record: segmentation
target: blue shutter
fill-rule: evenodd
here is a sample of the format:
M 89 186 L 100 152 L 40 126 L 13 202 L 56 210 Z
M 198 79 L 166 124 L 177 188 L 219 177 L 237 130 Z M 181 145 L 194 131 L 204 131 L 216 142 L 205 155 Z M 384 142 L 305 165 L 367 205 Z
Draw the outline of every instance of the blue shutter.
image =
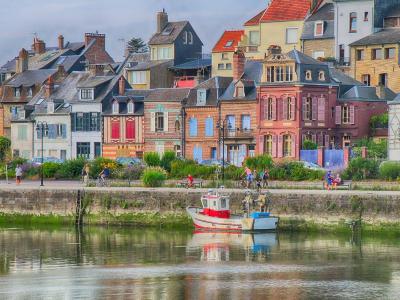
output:
M 199 147 L 198 150 L 198 161 L 199 163 L 203 161 L 202 147 Z
M 214 129 L 213 118 L 210 117 L 206 119 L 206 136 L 208 137 L 212 137 L 214 134 Z
M 62 138 L 65 139 L 66 139 L 67 135 L 66 128 L 66 124 L 62 124 Z
M 231 115 L 229 116 L 228 117 L 228 130 L 236 130 L 235 118 L 236 117 Z
M 199 163 L 202 162 L 203 158 L 202 160 L 202 147 L 198 146 L 195 146 L 193 149 L 193 160 L 194 160 Z
M 51 139 L 55 139 L 56 135 L 56 129 L 54 124 L 50 124 L 49 126 L 48 124 L 48 138 Z
M 251 119 L 249 115 L 243 115 L 242 118 L 242 129 L 245 130 L 250 130 L 251 128 Z
M 191 118 L 189 122 L 189 127 L 190 125 L 189 131 L 189 135 L 192 137 L 196 137 L 197 135 L 197 119 L 195 118 Z

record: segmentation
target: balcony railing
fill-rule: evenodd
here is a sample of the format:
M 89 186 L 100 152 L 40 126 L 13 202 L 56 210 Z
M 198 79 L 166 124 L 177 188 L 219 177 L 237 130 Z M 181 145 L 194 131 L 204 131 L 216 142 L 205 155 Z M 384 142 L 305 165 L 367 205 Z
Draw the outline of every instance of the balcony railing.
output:
M 198 82 L 198 77 L 194 76 L 182 76 L 180 77 L 175 77 L 174 82 L 174 88 L 191 88 L 195 87 Z
M 228 138 L 253 138 L 254 136 L 254 130 L 252 129 L 243 129 L 237 128 L 236 130 L 234 129 L 227 129 L 225 132 L 225 137 Z

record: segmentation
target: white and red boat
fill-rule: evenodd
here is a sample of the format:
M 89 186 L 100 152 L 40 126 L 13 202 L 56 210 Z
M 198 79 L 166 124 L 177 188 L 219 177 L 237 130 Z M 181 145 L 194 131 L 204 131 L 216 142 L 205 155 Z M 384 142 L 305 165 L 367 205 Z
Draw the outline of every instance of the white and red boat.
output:
M 230 211 L 230 200 L 228 196 L 222 195 L 215 191 L 210 191 L 201 197 L 202 208 L 194 207 L 187 207 L 187 212 L 191 217 L 196 228 L 205 230 L 230 231 L 245 231 L 249 232 L 260 231 L 273 231 L 277 229 L 279 218 L 274 216 L 271 216 L 269 212 L 247 212 L 243 215 L 232 215 Z

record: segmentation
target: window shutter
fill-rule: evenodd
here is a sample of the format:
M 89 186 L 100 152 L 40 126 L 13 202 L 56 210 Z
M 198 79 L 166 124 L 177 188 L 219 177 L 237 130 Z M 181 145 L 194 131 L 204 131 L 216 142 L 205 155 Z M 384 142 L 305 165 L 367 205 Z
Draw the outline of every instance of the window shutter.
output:
M 133 120 L 127 120 L 125 124 L 126 128 L 126 139 L 133 140 L 131 139 L 135 139 L 135 121 Z
M 313 98 L 312 101 L 312 120 L 317 120 L 318 108 L 318 100 L 317 98 Z
M 292 143 L 291 156 L 294 157 L 296 157 L 296 135 L 294 134 L 291 135 Z
M 335 124 L 337 125 L 341 125 L 341 106 L 336 106 L 335 113 Z
M 260 103 L 260 120 L 262 120 L 266 119 L 266 106 L 264 98 Z
M 240 167 L 246 158 L 247 154 L 247 146 L 245 145 L 240 145 L 239 148 L 239 158 L 238 163 L 239 161 L 239 165 Z
M 72 113 L 71 116 L 71 131 L 74 132 L 75 132 L 76 124 L 76 113 Z
M 197 132 L 197 119 L 195 118 L 191 118 L 189 121 L 189 135 L 192 137 L 196 137 L 198 135 Z
M 265 148 L 265 136 L 260 136 L 259 139 L 259 153 L 260 155 L 264 154 Z
M 354 125 L 355 123 L 355 106 L 350 106 L 350 124 Z
M 275 134 L 272 139 L 272 156 L 273 158 L 277 157 L 277 137 Z
M 206 130 L 205 135 L 208 137 L 212 137 L 214 135 L 214 131 L 213 118 L 210 117 L 206 119 L 206 125 L 205 132 Z
M 112 130 L 111 137 L 113 140 L 116 140 L 120 138 L 120 122 L 118 121 L 112 121 L 111 126 Z
M 321 121 L 325 121 L 325 98 L 319 98 L 318 101 L 318 120 Z
M 330 144 L 329 146 L 330 142 L 330 136 L 329 135 L 325 135 L 325 145 L 323 145 L 327 148 L 330 148 Z
M 278 156 L 277 154 L 278 158 L 284 157 L 283 156 L 283 136 L 281 135 L 279 136 L 278 137 Z
M 56 137 L 56 125 L 52 124 L 48 125 L 49 130 L 48 134 L 48 138 L 51 139 L 55 139 Z
M 288 101 L 287 98 L 283 98 L 282 101 L 283 99 L 282 103 L 283 107 L 282 111 L 283 113 L 282 120 L 289 120 L 288 115 L 287 105 Z
M 296 118 L 296 98 L 292 98 L 291 109 L 292 112 L 291 119 L 293 122 Z
M 272 120 L 275 120 L 276 122 L 277 118 L 277 100 L 278 99 L 274 98 L 272 100 Z
M 67 138 L 67 130 L 66 126 L 67 128 L 66 124 L 62 124 L 61 126 L 62 130 L 62 138 L 65 139 Z
M 151 112 L 150 115 L 150 130 L 151 132 L 155 132 L 155 112 Z
M 306 104 L 307 99 L 308 98 L 304 97 L 302 99 L 302 109 L 303 121 L 308 121 L 307 116 L 307 102 Z
M 168 132 L 169 130 L 169 126 L 168 122 L 169 122 L 168 112 L 164 112 L 164 132 Z

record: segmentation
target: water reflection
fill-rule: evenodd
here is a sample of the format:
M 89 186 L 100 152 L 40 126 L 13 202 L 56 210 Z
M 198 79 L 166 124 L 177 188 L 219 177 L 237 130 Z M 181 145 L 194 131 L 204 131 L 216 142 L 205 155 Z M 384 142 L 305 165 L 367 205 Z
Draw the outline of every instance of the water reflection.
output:
M 57 298 L 128 299 L 298 299 L 320 298 L 361 299 L 375 298 L 396 299 L 400 292 L 400 242 L 394 239 L 364 237 L 356 240 L 348 236 L 323 235 L 313 236 L 298 234 L 261 234 L 253 235 L 237 234 L 184 232 L 109 228 L 86 228 L 77 231 L 69 229 L 46 230 L 0 229 L 0 299 L 16 298 L 51 299 Z

